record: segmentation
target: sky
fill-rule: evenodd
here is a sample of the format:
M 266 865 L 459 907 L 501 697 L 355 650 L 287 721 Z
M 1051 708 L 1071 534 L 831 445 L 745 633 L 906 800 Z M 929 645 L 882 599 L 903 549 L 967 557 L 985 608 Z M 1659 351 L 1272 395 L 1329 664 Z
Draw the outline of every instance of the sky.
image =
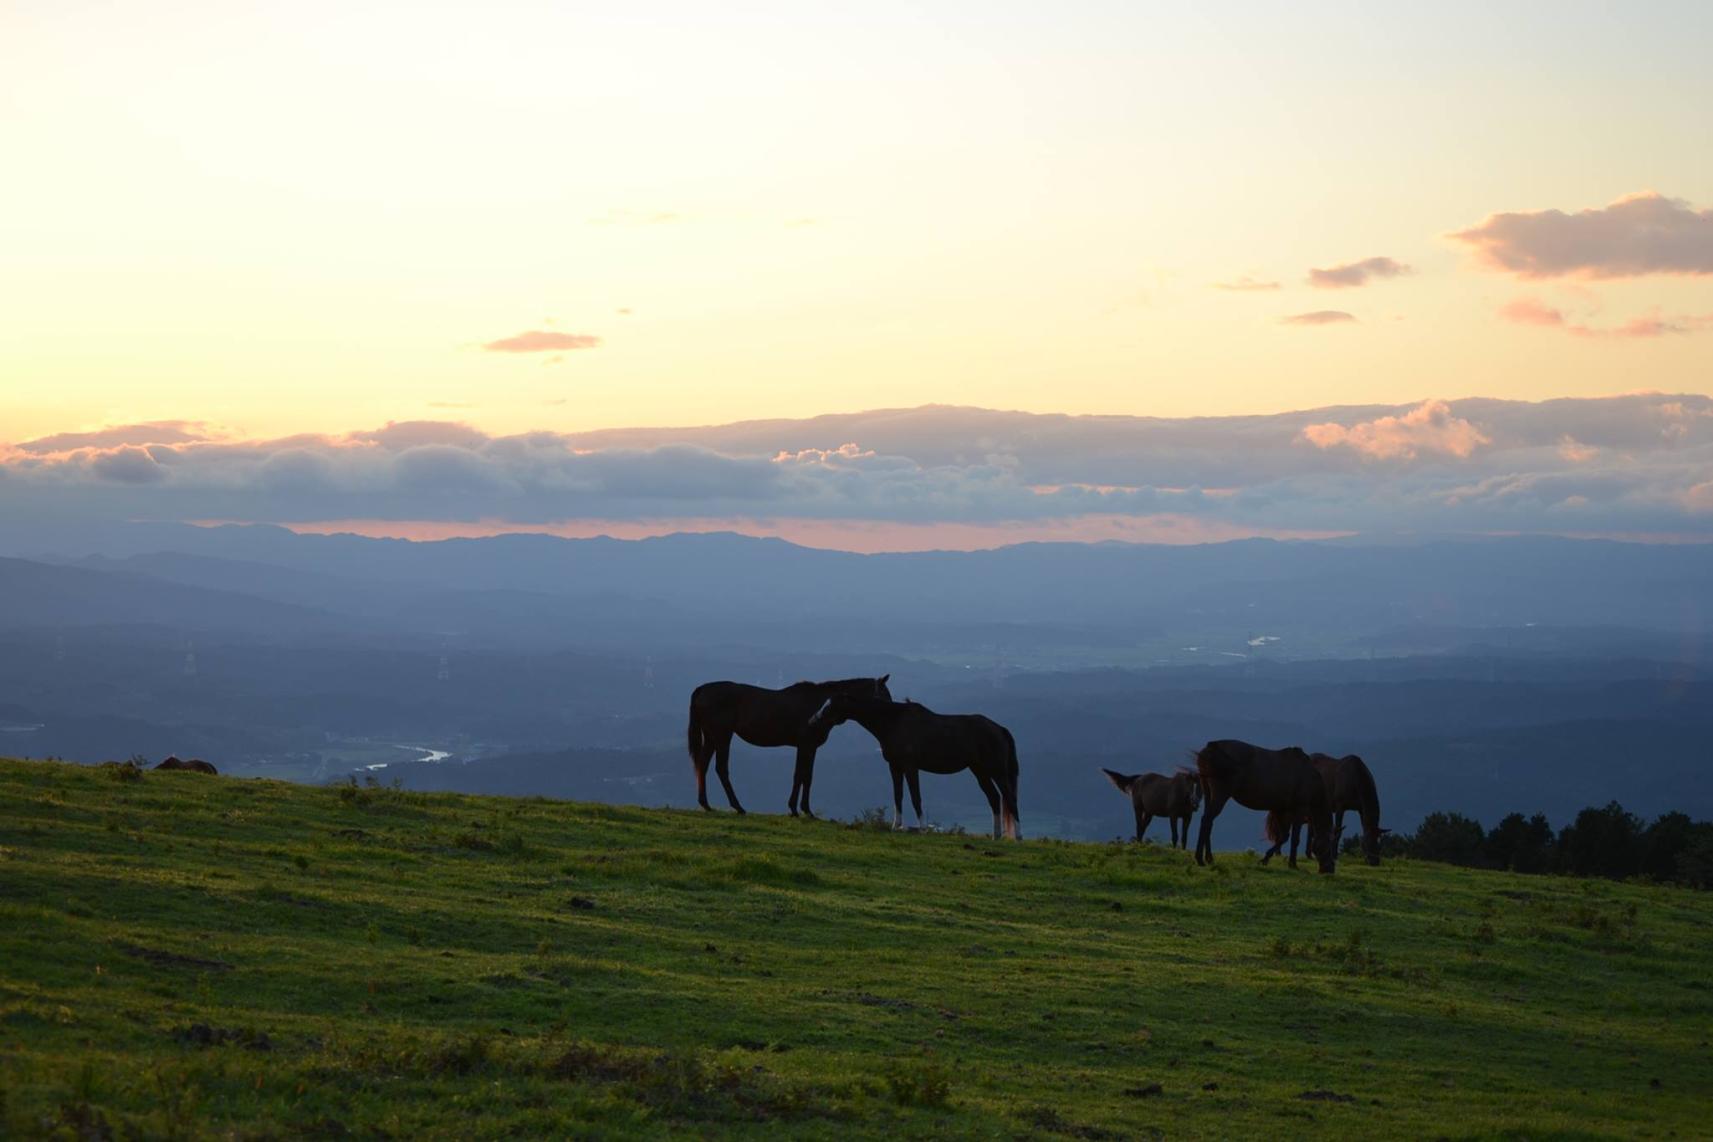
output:
M 1713 392 L 1713 147 L 1707 146 L 1713 7 L 1702 3 L 1171 4 L 209 3 L 5 0 L 0 14 L 0 450 L 0 512 L 47 511 L 40 468 L 56 462 L 119 512 L 171 514 L 114 490 L 171 489 L 181 469 L 125 485 L 123 447 L 265 446 L 307 434 L 347 445 L 390 424 L 456 422 L 488 440 L 939 405 L 1156 418 L 1243 417 L 1346 405 L 1369 412 L 1320 418 L 1344 429 L 1470 396 L 1516 401 Z M 55 453 L 18 447 L 44 438 L 174 424 Z M 650 518 L 726 520 L 731 505 L 685 496 Z M 1683 531 L 1700 513 L 1611 519 L 1604 530 Z M 558 520 L 637 516 L 570 497 Z M 235 519 L 304 514 L 239 497 L 226 505 Z M 1685 505 L 1713 475 L 1679 454 Z M 507 518 L 505 497 L 463 509 L 466 523 Z M 781 446 L 875 450 L 876 441 L 801 439 Z M 1231 524 L 1290 532 L 1313 512 Z M 1354 514 L 1307 530 L 1366 527 Z

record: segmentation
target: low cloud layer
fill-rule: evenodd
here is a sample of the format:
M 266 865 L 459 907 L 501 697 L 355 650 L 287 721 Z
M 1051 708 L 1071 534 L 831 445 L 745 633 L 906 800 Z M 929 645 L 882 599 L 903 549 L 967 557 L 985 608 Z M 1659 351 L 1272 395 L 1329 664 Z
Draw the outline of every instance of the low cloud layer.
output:
M 1386 256 L 1376 256 L 1359 261 L 1326 268 L 1313 268 L 1309 271 L 1308 284 L 1316 288 L 1337 289 L 1361 287 L 1373 281 L 1389 279 L 1413 273 L 1412 268 Z
M 492 352 L 515 353 L 555 352 L 599 347 L 601 340 L 598 336 L 582 334 L 570 334 L 553 331 L 532 330 L 486 343 L 482 346 L 484 350 Z
M 300 436 L 275 440 L 185 439 L 182 425 L 129 426 L 0 446 L 0 522 L 83 519 L 213 519 L 291 523 L 337 520 L 406 521 L 549 527 L 569 519 L 649 527 L 650 521 L 747 520 L 788 533 L 1010 526 L 1030 535 L 1050 534 L 1076 520 L 1183 520 L 1185 534 L 1212 536 L 1382 530 L 1713 534 L 1713 401 L 1704 396 L 1640 396 L 1531 403 L 1484 400 L 1428 401 L 1405 407 L 1361 406 L 1252 417 L 1170 419 L 1039 415 L 934 407 L 689 429 L 637 429 L 570 435 L 542 432 L 497 437 L 453 421 L 400 422 L 338 436 Z M 1140 521 L 1107 534 L 1150 535 Z
M 1650 191 L 1618 199 L 1606 207 L 1569 213 L 1558 210 L 1494 214 L 1477 226 L 1449 235 L 1470 248 L 1484 266 L 1526 279 L 1576 278 L 1593 279 L 1630 278 L 1656 274 L 1713 275 L 1713 210 L 1697 210 L 1686 203 Z
M 1320 326 L 1352 323 L 1357 320 L 1353 314 L 1338 310 L 1320 310 L 1290 315 L 1280 318 L 1282 324 L 1305 326 Z

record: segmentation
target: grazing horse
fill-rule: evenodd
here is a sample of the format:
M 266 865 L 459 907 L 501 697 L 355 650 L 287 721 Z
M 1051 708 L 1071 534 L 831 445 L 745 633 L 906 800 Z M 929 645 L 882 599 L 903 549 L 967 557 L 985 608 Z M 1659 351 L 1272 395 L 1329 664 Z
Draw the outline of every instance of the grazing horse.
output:
M 1311 761 L 1320 773 L 1327 788 L 1330 812 L 1333 816 L 1333 839 L 1336 846 L 1342 839 L 1345 812 L 1357 811 L 1363 826 L 1362 849 L 1366 862 L 1373 867 L 1380 863 L 1381 838 L 1391 831 L 1379 826 L 1380 808 L 1376 785 L 1370 770 L 1358 755 L 1348 755 L 1342 758 L 1316 753 L 1311 756 Z M 1279 853 L 1285 841 L 1284 822 L 1270 813 L 1267 826 L 1267 838 L 1274 843 L 1263 858 L 1263 864 Z M 1298 820 L 1290 823 L 1291 838 L 1294 848 L 1297 834 L 1305 822 Z
M 1132 801 L 1136 824 L 1136 841 L 1141 842 L 1154 816 L 1166 816 L 1170 821 L 1172 847 L 1187 847 L 1191 820 L 1201 801 L 1201 789 L 1198 774 L 1184 769 L 1172 776 L 1151 773 L 1127 776 L 1108 769 L 1103 770 L 1110 782 Z M 1182 823 L 1181 842 L 1179 827 L 1180 819 Z
M 192 771 L 212 775 L 218 775 L 218 770 L 212 764 L 200 759 L 182 760 L 175 756 L 169 756 L 153 768 L 157 770 L 173 770 Z
M 1317 857 L 1321 873 L 1333 873 L 1336 859 L 1326 785 L 1308 755 L 1296 746 L 1276 751 L 1233 740 L 1211 741 L 1196 754 L 1196 766 L 1201 782 L 1205 801 L 1196 854 L 1197 864 L 1212 863 L 1211 835 L 1213 822 L 1230 799 L 1249 809 L 1278 812 L 1284 822 L 1303 817 L 1310 823 L 1309 851 Z M 1290 858 L 1290 866 L 1295 868 L 1296 849 L 1293 843 Z
M 858 697 L 842 693 L 831 696 L 811 720 L 812 726 L 829 733 L 832 727 L 852 719 L 874 735 L 891 770 L 895 804 L 894 828 L 902 828 L 902 788 L 907 779 L 919 827 L 923 822 L 919 780 L 920 771 L 949 775 L 968 768 L 977 781 L 993 812 L 995 838 L 1021 839 L 1017 794 L 1019 770 L 1014 739 L 1006 728 L 982 715 L 940 715 L 917 703 Z
M 797 816 L 800 796 L 803 814 L 813 818 L 808 799 L 815 753 L 826 740 L 825 731 L 809 727 L 809 719 L 833 694 L 856 694 L 889 700 L 888 676 L 823 682 L 801 682 L 776 690 L 724 680 L 700 684 L 691 695 L 687 732 L 689 753 L 697 781 L 698 804 L 711 811 L 706 792 L 706 773 L 711 759 L 732 809 L 744 814 L 729 778 L 729 753 L 733 734 L 753 745 L 763 747 L 793 746 L 798 751 L 789 806 L 790 815 Z

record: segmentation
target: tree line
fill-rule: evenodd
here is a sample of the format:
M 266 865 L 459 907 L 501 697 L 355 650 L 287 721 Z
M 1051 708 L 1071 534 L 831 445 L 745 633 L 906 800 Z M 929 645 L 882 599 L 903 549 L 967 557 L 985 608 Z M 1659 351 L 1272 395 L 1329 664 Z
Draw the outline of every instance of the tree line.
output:
M 1479 821 L 1455 812 L 1430 813 L 1413 833 L 1389 836 L 1385 842 L 1388 853 L 1470 867 L 1534 874 L 1550 873 L 1618 879 L 1641 877 L 1664 883 L 1679 883 L 1702 889 L 1713 888 L 1713 821 L 1695 821 L 1682 812 L 1667 812 L 1648 824 L 1614 801 L 1601 808 L 1585 808 L 1565 827 L 1556 831 L 1543 813 L 1527 817 L 1513 812 L 1488 831 Z

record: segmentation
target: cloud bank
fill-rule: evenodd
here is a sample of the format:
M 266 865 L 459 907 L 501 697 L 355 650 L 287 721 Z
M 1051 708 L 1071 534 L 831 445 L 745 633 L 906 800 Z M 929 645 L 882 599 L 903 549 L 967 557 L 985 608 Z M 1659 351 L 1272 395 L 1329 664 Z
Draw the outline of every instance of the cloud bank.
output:
M 1072 533 L 1071 521 L 1108 520 L 1094 535 L 1145 536 L 1169 519 L 1191 537 L 1391 530 L 1713 534 L 1713 400 L 1699 396 L 1638 396 L 1538 403 L 1467 400 L 1323 409 L 1269 416 L 1183 419 L 1056 416 L 936 407 L 686 429 L 650 428 L 579 434 L 540 432 L 497 437 L 460 423 L 412 420 L 336 436 L 185 440 L 182 425 L 133 426 L 0 446 L 0 520 L 228 520 L 307 524 L 333 519 L 550 528 L 564 521 L 609 521 L 615 530 L 664 520 L 771 521 L 775 531 L 1011 528 L 1037 535 Z
M 1337 310 L 1321 310 L 1289 315 L 1279 319 L 1282 324 L 1306 326 L 1321 326 L 1356 322 L 1355 316 L 1349 312 Z
M 1558 210 L 1494 214 L 1477 226 L 1448 235 L 1469 247 L 1482 265 L 1526 279 L 1576 278 L 1593 279 L 1630 278 L 1656 274 L 1713 275 L 1713 210 L 1696 210 L 1686 203 L 1649 191 L 1620 198 L 1606 207 L 1568 214 Z

